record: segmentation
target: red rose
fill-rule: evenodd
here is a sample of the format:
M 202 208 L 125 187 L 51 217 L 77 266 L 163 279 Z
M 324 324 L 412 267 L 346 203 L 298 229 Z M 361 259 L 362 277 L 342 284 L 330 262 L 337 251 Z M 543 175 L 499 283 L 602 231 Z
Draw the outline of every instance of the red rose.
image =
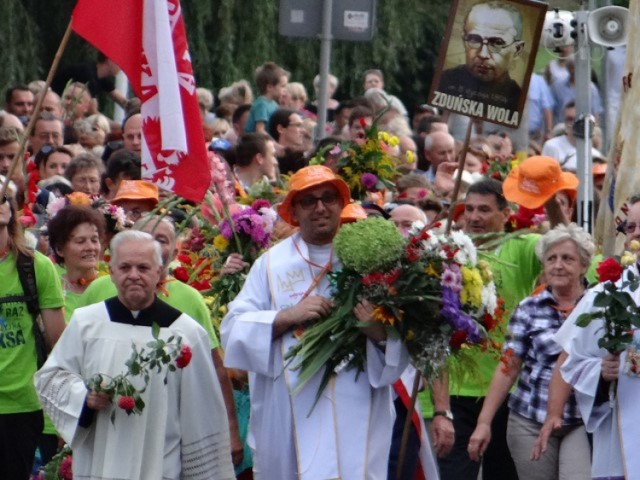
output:
M 176 359 L 176 366 L 179 368 L 184 368 L 190 363 L 192 356 L 192 351 L 188 345 L 183 345 L 179 355 Z
M 185 267 L 180 266 L 180 267 L 175 268 L 173 274 L 176 279 L 184 283 L 188 282 L 189 276 L 189 275 Z
M 614 282 L 618 281 L 621 277 L 623 270 L 622 265 L 614 258 L 606 258 L 608 259 L 601 261 L 595 271 L 598 273 L 599 282 L 604 282 L 609 281 Z
M 464 342 L 466 341 L 467 337 L 467 332 L 463 330 L 456 330 L 452 336 L 449 343 L 452 349 L 459 349 Z
M 135 408 L 135 399 L 131 396 L 121 396 L 118 401 L 118 405 L 119 407 L 127 412 L 127 414 L 131 414 Z
M 367 128 L 367 122 L 365 117 L 359 117 L 358 121 L 359 121 L 361 127 L 363 128 Z
M 72 459 L 71 455 L 67 455 L 60 464 L 59 471 L 60 477 L 64 480 L 73 480 L 72 465 Z

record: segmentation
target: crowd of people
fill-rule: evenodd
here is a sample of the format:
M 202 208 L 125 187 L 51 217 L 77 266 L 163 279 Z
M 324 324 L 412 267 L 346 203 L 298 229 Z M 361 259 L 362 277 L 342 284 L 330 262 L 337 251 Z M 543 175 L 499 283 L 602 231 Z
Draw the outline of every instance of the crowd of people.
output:
M 533 74 L 528 95 L 529 145 L 524 160 L 518 162 L 511 130 L 477 122 L 468 146 L 452 128 L 457 117 L 425 103 L 407 108 L 398 97 L 386 91 L 383 71 L 373 68 L 362 73 L 362 96 L 337 99 L 339 80 L 330 75 L 326 100 L 318 98 L 320 76 L 313 79 L 314 96 L 309 96 L 302 80 L 272 61 L 257 67 L 253 81 L 241 80 L 219 90 L 197 89 L 203 132 L 210 158 L 224 166 L 231 209 L 236 212 L 266 189 L 273 195 L 277 232 L 253 265 L 235 252 L 208 273 L 211 286 L 231 273 L 246 272 L 246 282 L 219 324 L 203 294 L 174 272 L 180 256 L 189 255 L 198 223 L 220 221 L 208 214 L 189 215 L 190 207 L 176 209 L 169 193 L 141 179 L 142 121 L 140 102 L 115 89 L 116 65 L 102 55 L 95 64 L 71 66 L 58 74 L 49 90 L 42 81 L 8 87 L 0 120 L 0 180 L 8 187 L 0 203 L 0 462 L 0 479 L 43 478 L 43 466 L 57 458 L 65 442 L 73 451 L 73 474 L 79 478 L 344 479 L 532 479 L 637 478 L 640 470 L 623 446 L 634 439 L 631 375 L 624 379 L 629 354 L 616 355 L 598 347 L 598 322 L 584 329 L 574 326 L 578 312 L 594 312 L 596 250 L 590 235 L 574 224 L 577 187 L 574 124 L 576 117 L 573 65 L 567 50 L 540 75 Z M 406 237 L 417 224 L 432 228 L 449 221 L 479 246 L 491 244 L 487 256 L 504 312 L 502 357 L 475 349 L 474 371 L 423 383 L 405 449 L 400 447 L 405 420 L 412 408 L 407 395 L 414 372 L 405 346 L 372 319 L 375 306 L 363 300 L 354 309 L 367 343 L 365 371 L 339 370 L 318 399 L 315 380 L 298 392 L 298 374 L 284 358 L 303 330 L 332 312 L 330 272 L 341 269 L 331 243 L 343 223 L 369 217 L 386 218 Z M 127 395 L 133 404 L 116 404 L 113 392 L 87 382 L 92 375 L 117 376 L 154 337 L 168 344 L 179 337 L 189 348 L 186 368 L 150 369 L 141 393 Z M 356 200 L 342 159 L 363 143 L 373 129 L 386 139 L 384 154 L 394 159 L 392 187 L 376 187 Z M 473 34 L 473 17 L 464 38 L 469 61 L 503 53 L 505 40 Z M 633 196 L 621 230 L 630 242 L 639 238 L 640 201 Z M 119 125 L 101 111 L 98 99 L 102 93 L 126 109 L 126 119 Z M 594 139 L 594 183 L 598 202 L 605 171 L 596 162 L 605 162 Z M 327 106 L 326 132 L 316 131 L 319 105 Z M 613 405 L 605 392 L 618 382 L 621 405 Z M 23 130 L 34 114 L 33 129 L 25 140 Z M 23 139 L 27 154 L 17 159 Z M 594 101 L 594 117 L 604 112 Z M 43 111 L 33 112 L 39 98 Z

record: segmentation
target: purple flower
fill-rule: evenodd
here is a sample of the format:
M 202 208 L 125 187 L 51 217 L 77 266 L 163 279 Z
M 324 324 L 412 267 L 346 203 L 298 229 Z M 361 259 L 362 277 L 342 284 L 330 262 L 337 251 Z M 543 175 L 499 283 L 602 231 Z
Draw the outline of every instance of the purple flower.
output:
M 220 234 L 227 240 L 231 240 L 233 237 L 233 231 L 231 227 L 231 225 L 228 219 L 226 219 L 221 223 L 220 228 Z
M 475 321 L 468 315 L 461 310 L 461 305 L 458 293 L 449 288 L 443 286 L 442 294 L 443 304 L 441 311 L 442 316 L 447 320 L 454 330 L 462 330 L 466 332 L 469 340 L 474 343 L 478 343 L 481 339 L 480 331 Z
M 378 181 L 378 179 L 376 175 L 371 173 L 364 173 L 361 178 L 361 182 L 365 189 L 369 191 L 374 191 L 376 188 Z

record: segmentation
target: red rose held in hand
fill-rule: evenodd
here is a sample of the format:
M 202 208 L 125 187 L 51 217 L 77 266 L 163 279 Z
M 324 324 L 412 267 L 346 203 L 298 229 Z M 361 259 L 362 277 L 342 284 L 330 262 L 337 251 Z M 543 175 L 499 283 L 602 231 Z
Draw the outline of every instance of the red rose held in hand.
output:
M 179 355 L 176 359 L 176 366 L 179 368 L 185 368 L 190 362 L 192 357 L 192 353 L 191 348 L 187 345 L 183 345 Z
M 125 410 L 128 414 L 132 413 L 135 408 L 135 401 L 133 397 L 129 396 L 121 396 L 118 401 L 118 405 L 121 409 Z
M 619 280 L 623 272 L 623 268 L 617 260 L 613 258 L 609 258 L 601 262 L 600 262 L 595 271 L 598 273 L 599 282 L 603 282 L 608 281 L 615 282 Z

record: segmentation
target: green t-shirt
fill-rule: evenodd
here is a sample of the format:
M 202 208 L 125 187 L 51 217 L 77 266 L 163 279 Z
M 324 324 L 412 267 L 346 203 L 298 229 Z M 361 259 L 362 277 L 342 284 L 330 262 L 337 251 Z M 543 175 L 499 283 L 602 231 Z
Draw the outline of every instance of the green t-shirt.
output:
M 540 236 L 536 234 L 529 234 L 522 237 L 508 240 L 494 252 L 496 259 L 489 259 L 496 287 L 497 293 L 505 302 L 504 329 L 511 314 L 520 302 L 531 294 L 535 287 L 536 281 L 543 267 L 535 254 L 535 247 Z M 450 395 L 456 395 L 474 397 L 486 397 L 489 385 L 497 367 L 499 360 L 495 355 L 476 351 L 474 355 L 480 369 L 472 375 L 467 375 L 459 386 L 450 381 Z
M 37 358 L 33 333 L 33 321 L 24 301 L 24 293 L 19 279 L 14 254 L 10 255 L 0 263 L 0 341 L 0 414 L 19 413 L 36 411 L 41 409 L 34 387 L 33 378 L 36 368 Z M 62 290 L 58 274 L 52 262 L 45 256 L 36 251 L 34 259 L 34 264 L 39 304 L 41 309 L 60 309 L 64 303 Z
M 170 295 L 167 296 L 162 293 L 158 293 L 158 298 L 164 301 L 171 306 L 195 319 L 207 332 L 209 336 L 211 349 L 218 348 L 220 344 L 213 328 L 210 311 L 207 307 L 201 294 L 192 287 L 171 277 L 167 277 L 167 281 L 164 285 Z M 117 289 L 111 280 L 111 276 L 102 276 L 93 281 L 81 296 L 75 306 L 77 308 L 101 302 L 109 298 L 117 296 Z

